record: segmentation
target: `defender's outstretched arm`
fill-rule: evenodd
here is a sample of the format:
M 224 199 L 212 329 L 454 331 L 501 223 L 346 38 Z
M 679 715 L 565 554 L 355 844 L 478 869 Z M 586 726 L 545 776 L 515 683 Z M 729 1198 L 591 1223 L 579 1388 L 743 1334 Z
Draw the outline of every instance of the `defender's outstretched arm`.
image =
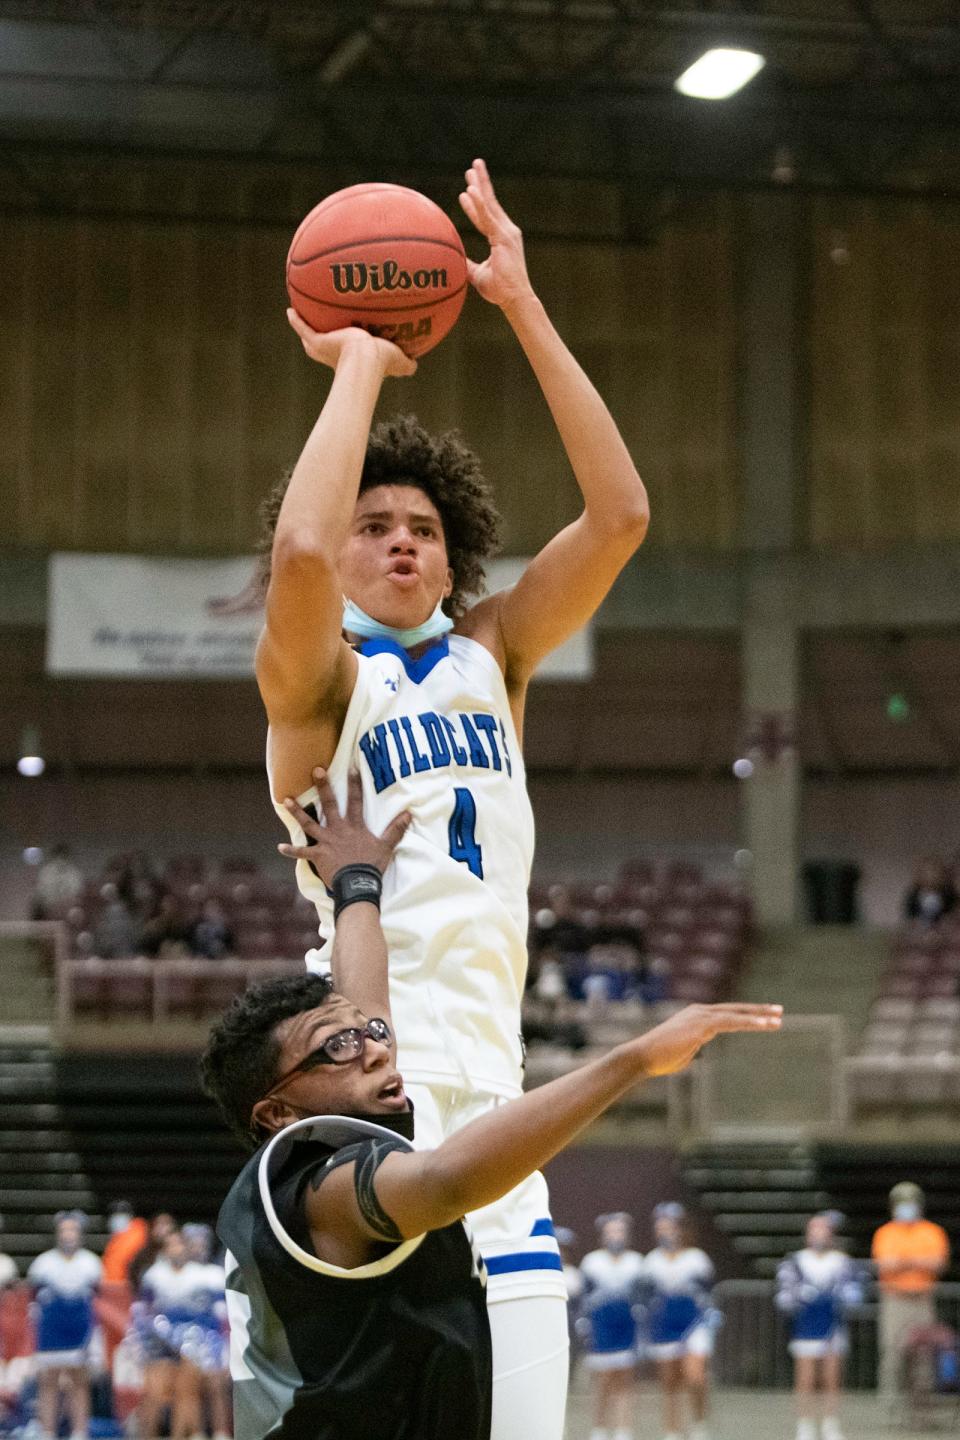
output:
M 691 1005 L 648 1033 L 612 1050 L 609 1054 L 482 1116 L 429 1152 L 387 1154 L 373 1176 L 366 1177 L 366 1190 L 375 1192 L 376 1206 L 361 1205 L 351 1164 L 331 1174 L 318 1189 L 307 1195 L 307 1217 L 318 1239 L 332 1230 L 342 1238 L 350 1231 L 378 1240 L 414 1237 L 447 1224 L 499 1198 L 556 1155 L 588 1125 L 634 1086 L 646 1079 L 683 1070 L 703 1046 L 722 1032 L 772 1033 L 781 1027 L 782 1007 L 775 1005 Z M 385 1215 L 394 1231 L 387 1234 L 381 1217 Z

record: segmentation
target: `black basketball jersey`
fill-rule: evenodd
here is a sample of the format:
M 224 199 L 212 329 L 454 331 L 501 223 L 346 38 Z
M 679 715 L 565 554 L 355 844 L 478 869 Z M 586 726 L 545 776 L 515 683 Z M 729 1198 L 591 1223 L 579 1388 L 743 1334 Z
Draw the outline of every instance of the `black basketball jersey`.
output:
M 397 1148 L 412 1149 L 408 1142 L 378 1124 L 337 1116 L 301 1120 L 278 1133 L 251 1158 L 233 1185 L 221 1209 L 217 1229 L 225 1248 L 235 1440 L 262 1440 L 269 1435 L 298 1440 L 490 1440 L 491 1352 L 483 1263 L 462 1221 L 389 1248 L 366 1265 L 348 1270 L 320 1260 L 311 1246 L 303 1199 L 306 1184 L 336 1151 L 359 1142 L 389 1139 Z

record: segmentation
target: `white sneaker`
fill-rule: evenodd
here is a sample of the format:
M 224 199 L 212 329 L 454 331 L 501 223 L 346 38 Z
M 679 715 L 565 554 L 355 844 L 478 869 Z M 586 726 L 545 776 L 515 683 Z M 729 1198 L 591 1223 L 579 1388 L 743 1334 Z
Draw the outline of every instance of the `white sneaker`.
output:
M 801 1419 L 797 1421 L 796 1436 L 796 1440 L 817 1440 L 818 1432 L 817 1423 L 812 1419 Z
M 609 1433 L 605 1428 L 595 1428 L 590 1431 L 590 1440 L 610 1440 Z
M 689 1440 L 710 1440 L 710 1432 L 706 1422 L 700 1422 L 693 1425 L 689 1433 Z
M 845 1440 L 838 1418 L 835 1416 L 828 1416 L 823 1419 L 821 1423 L 821 1440 Z

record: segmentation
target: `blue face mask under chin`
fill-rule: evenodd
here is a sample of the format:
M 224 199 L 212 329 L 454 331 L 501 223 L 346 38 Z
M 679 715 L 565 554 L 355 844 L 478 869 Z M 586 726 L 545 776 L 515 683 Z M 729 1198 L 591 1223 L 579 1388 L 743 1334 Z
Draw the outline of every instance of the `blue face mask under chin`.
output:
M 347 633 L 364 639 L 379 638 L 392 639 L 404 649 L 409 649 L 428 640 L 439 638 L 453 629 L 454 621 L 443 612 L 441 601 L 431 616 L 419 626 L 406 629 L 400 629 L 383 624 L 370 616 L 351 600 L 344 596 L 342 629 Z

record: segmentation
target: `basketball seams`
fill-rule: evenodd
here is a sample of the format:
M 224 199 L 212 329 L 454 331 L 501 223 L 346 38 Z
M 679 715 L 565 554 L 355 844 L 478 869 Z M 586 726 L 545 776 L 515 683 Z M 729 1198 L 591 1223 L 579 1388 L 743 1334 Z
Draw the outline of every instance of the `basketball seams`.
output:
M 457 244 L 430 236 L 416 235 L 395 235 L 370 237 L 347 241 L 300 259 L 288 258 L 288 267 L 300 267 L 341 251 L 355 249 L 366 246 L 393 244 L 427 244 L 451 250 L 460 257 L 464 257 L 464 249 L 462 243 Z
M 328 197 L 317 205 L 305 218 L 300 228 L 308 224 L 313 219 L 321 214 L 325 215 L 344 202 L 354 202 L 366 195 L 379 195 L 386 191 L 401 195 L 415 197 L 440 213 L 445 214 L 432 200 L 413 189 L 388 182 L 371 182 L 349 187 Z
M 441 296 L 424 295 L 419 303 L 400 305 L 383 304 L 377 296 L 376 303 L 369 306 L 364 306 L 355 300 L 351 302 L 339 302 L 308 293 L 296 285 L 288 277 L 288 287 L 304 299 L 324 308 L 344 310 L 360 313 L 378 314 L 411 311 L 433 312 L 441 305 L 460 296 L 467 289 L 467 279 L 455 289 Z
M 294 247 L 303 233 L 307 232 L 315 223 L 329 216 L 332 211 L 345 201 L 355 201 L 358 197 L 358 193 L 381 195 L 385 192 L 402 192 L 406 189 L 385 182 L 375 187 L 356 186 L 337 193 L 322 201 L 309 212 L 299 224 L 292 239 L 290 249 Z

